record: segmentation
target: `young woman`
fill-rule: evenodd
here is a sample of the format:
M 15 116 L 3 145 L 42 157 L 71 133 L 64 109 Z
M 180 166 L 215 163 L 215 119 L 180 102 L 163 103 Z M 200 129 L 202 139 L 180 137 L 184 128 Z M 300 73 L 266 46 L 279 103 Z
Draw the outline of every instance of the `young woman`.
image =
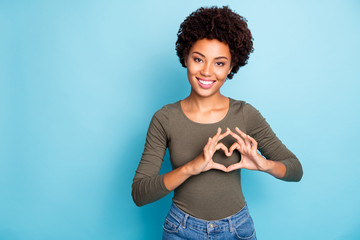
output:
M 176 44 L 176 49 L 182 65 L 187 68 L 187 75 L 191 88 L 190 95 L 185 99 L 165 106 L 154 114 L 149 127 L 144 151 L 133 181 L 132 194 L 135 204 L 141 206 L 156 201 L 174 190 L 173 203 L 163 225 L 163 239 L 256 239 L 254 225 L 242 192 L 240 173 L 241 168 L 266 172 L 277 178 L 287 181 L 299 181 L 302 177 L 302 167 L 297 158 L 276 136 L 260 113 L 248 103 L 223 96 L 219 91 L 227 79 L 231 79 L 241 66 L 245 65 L 250 54 L 253 50 L 252 36 L 245 19 L 226 7 L 199 8 L 187 17 L 180 27 Z M 163 175 L 159 174 L 166 148 L 168 147 L 173 170 Z

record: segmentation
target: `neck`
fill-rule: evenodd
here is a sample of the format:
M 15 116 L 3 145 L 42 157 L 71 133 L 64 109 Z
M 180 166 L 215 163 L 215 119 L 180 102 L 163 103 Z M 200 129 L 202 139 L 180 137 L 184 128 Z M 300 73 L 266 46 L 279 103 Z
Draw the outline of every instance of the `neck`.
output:
M 205 97 L 197 95 L 197 94 L 192 91 L 191 91 L 190 95 L 185 99 L 183 100 L 186 102 L 188 106 L 191 106 L 191 108 L 195 108 L 201 111 L 215 108 L 223 106 L 225 104 L 227 104 L 228 98 L 224 96 L 219 92 L 216 94 L 209 96 Z

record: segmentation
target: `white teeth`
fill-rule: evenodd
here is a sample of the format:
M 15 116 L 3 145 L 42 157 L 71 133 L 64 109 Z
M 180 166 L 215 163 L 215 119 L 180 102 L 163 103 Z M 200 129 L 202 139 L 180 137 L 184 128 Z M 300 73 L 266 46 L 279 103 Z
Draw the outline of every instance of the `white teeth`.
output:
M 199 80 L 200 82 L 201 83 L 205 85 L 209 85 L 213 83 L 213 81 L 207 81 Z

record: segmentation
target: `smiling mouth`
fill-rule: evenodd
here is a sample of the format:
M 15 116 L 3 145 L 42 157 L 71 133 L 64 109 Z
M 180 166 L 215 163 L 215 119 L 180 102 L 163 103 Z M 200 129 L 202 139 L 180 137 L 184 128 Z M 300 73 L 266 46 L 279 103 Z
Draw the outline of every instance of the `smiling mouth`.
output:
M 209 80 L 201 79 L 197 78 L 198 82 L 198 83 L 200 86 L 201 87 L 207 89 L 214 85 L 216 81 L 214 80 Z

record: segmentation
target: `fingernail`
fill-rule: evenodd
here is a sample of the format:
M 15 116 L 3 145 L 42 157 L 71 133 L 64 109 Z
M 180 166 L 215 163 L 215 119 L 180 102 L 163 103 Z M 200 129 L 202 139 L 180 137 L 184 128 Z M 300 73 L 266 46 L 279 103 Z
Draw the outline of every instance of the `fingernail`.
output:
M 237 126 L 235 129 L 239 130 L 239 128 Z
M 221 129 L 222 128 L 218 127 L 218 131 L 221 131 Z

